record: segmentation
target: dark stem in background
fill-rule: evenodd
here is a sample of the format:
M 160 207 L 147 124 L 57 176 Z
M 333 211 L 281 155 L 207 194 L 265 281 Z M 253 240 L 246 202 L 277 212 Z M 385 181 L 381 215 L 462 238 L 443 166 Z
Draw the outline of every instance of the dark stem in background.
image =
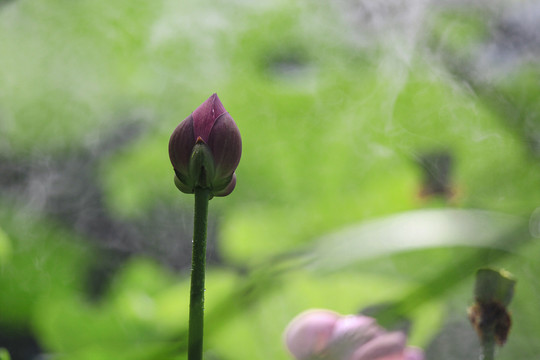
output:
M 495 345 L 494 334 L 494 330 L 492 329 L 486 329 L 484 334 L 484 338 L 482 342 L 482 354 L 480 358 L 480 360 L 494 360 Z
M 206 246 L 208 206 L 210 195 L 209 189 L 196 188 L 194 193 L 195 195 L 194 218 L 192 257 L 191 285 L 189 319 L 188 348 L 188 360 L 202 360 L 203 336 L 204 310 L 205 273 L 206 257 Z

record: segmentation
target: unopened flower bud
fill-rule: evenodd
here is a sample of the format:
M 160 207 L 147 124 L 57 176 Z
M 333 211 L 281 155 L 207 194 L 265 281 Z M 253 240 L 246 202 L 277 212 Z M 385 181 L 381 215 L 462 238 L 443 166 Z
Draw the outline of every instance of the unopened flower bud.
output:
M 512 275 L 504 270 L 497 270 L 485 268 L 477 271 L 474 292 L 475 298 L 475 302 L 468 310 L 469 319 L 477 332 L 482 343 L 492 343 L 494 342 L 500 346 L 504 345 L 508 337 L 512 322 L 510 313 L 507 308 L 513 298 L 516 281 Z
M 474 293 L 476 301 L 487 303 L 488 302 L 497 302 L 504 306 L 508 306 L 513 298 L 516 281 L 514 277 L 508 272 L 504 270 L 498 270 L 487 268 L 482 268 L 477 271 Z
M 235 171 L 240 161 L 242 147 L 239 129 L 232 118 L 226 110 L 216 94 L 213 94 L 190 115 L 175 128 L 169 142 L 169 156 L 175 172 L 175 184 L 179 190 L 185 193 L 193 193 L 196 187 L 210 189 L 213 196 L 226 196 L 232 192 L 236 183 Z

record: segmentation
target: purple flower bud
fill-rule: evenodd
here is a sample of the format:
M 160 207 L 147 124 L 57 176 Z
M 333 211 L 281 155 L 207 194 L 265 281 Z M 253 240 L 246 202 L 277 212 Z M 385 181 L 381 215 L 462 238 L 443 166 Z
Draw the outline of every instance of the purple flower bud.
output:
M 288 325 L 284 336 L 286 345 L 293 356 L 299 360 L 424 360 L 423 352 L 419 349 L 406 346 L 406 335 L 400 332 L 387 332 L 379 326 L 373 318 L 360 315 L 353 315 L 343 316 L 327 310 L 310 310 L 299 315 Z
M 240 161 L 242 147 L 239 129 L 232 118 L 226 110 L 215 92 L 190 115 L 175 128 L 169 142 L 169 156 L 175 172 L 175 183 L 180 191 L 193 194 L 195 187 L 209 188 L 214 196 L 226 196 L 232 192 L 236 183 L 235 171 Z

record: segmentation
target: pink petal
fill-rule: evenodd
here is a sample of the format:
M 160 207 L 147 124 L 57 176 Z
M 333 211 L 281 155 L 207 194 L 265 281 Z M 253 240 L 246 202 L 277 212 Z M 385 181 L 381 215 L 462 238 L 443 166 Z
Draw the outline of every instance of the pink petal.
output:
M 290 352 L 299 360 L 308 359 L 317 354 L 321 354 L 325 349 L 332 334 L 335 325 L 340 316 L 336 313 L 325 310 L 311 310 L 303 313 L 294 318 L 285 330 L 285 342 Z
M 375 337 L 373 339 L 362 346 L 355 352 L 351 360 L 404 360 L 404 351 L 406 343 L 406 335 L 400 332 L 390 332 L 386 333 L 382 333 Z
M 380 329 L 374 318 L 364 316 L 348 315 L 340 318 L 337 322 L 331 339 L 349 338 L 351 341 L 355 341 L 358 345 L 359 340 L 363 343 L 371 339 Z
M 376 324 L 376 319 L 365 316 L 348 315 L 340 318 L 337 322 L 333 332 L 331 340 L 327 347 L 328 359 L 350 359 L 354 352 L 360 347 L 375 337 L 375 336 L 383 330 Z
M 407 347 L 405 350 L 404 355 L 405 355 L 404 359 L 407 360 L 424 360 L 424 353 L 421 349 L 413 347 Z

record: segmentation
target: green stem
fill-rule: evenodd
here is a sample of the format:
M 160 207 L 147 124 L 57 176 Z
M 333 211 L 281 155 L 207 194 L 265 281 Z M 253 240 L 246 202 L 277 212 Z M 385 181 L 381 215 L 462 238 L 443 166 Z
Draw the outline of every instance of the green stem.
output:
M 188 337 L 188 360 L 202 360 L 203 338 L 204 308 L 205 275 L 206 255 L 207 220 L 208 214 L 208 206 L 210 194 L 209 189 L 195 188 L 194 221 L 192 255 L 191 287 L 190 298 L 189 324 Z
M 488 330 L 489 334 L 484 333 L 484 338 L 482 342 L 482 348 L 483 354 L 482 352 L 481 360 L 494 360 L 495 345 L 494 336 L 493 330 Z

